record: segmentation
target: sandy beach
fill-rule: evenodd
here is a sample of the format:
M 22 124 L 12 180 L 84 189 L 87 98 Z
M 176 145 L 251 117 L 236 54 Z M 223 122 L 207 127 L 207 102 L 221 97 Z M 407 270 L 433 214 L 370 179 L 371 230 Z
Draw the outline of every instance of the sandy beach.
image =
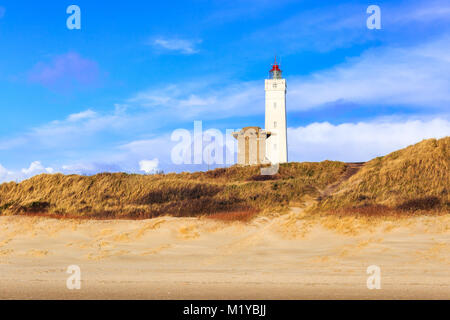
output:
M 0 299 L 450 299 L 450 216 L 408 218 L 397 220 L 374 221 L 360 218 L 314 218 L 305 216 L 301 209 L 294 209 L 290 214 L 259 217 L 248 223 L 237 222 L 226 223 L 203 218 L 184 218 L 162 217 L 150 220 L 132 221 L 57 220 L 39 217 L 0 217 Z M 71 265 L 78 265 L 81 270 L 81 290 L 70 290 L 66 288 L 67 268 Z M 371 264 L 381 267 L 381 290 L 368 290 L 366 283 L 368 276 L 366 270 Z

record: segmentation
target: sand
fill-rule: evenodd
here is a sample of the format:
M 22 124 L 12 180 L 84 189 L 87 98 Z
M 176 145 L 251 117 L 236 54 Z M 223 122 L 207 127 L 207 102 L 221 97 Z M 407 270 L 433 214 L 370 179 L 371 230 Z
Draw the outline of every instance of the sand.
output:
M 294 209 L 292 213 L 258 218 L 248 223 L 225 223 L 203 218 L 184 218 L 162 217 L 156 219 L 137 221 L 106 221 L 60 220 L 32 217 L 0 217 L 0 299 L 450 299 L 450 216 L 426 217 L 379 221 L 360 219 L 313 218 L 306 216 L 301 209 Z M 71 265 L 78 265 L 81 270 L 81 290 L 69 290 L 66 285 L 67 269 Z M 371 264 L 381 267 L 381 290 L 369 290 L 366 283 L 369 276 L 366 271 Z

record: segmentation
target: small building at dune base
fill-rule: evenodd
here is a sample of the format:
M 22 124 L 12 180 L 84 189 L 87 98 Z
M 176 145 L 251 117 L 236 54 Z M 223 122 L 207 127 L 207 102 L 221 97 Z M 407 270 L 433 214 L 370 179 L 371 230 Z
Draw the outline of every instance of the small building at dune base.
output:
M 252 126 L 244 128 L 238 132 L 233 133 L 234 138 L 236 138 L 238 142 L 238 165 L 248 165 L 269 164 L 270 162 L 266 157 L 266 140 L 271 136 L 270 132 L 267 132 L 259 127 Z

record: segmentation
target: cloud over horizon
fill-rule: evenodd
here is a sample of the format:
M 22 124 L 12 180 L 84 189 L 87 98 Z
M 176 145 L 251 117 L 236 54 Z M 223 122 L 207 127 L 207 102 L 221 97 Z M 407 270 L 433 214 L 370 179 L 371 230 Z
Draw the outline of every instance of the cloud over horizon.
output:
M 427 120 L 409 119 L 376 119 L 372 121 L 351 123 L 345 123 L 334 125 L 327 122 L 318 122 L 304 126 L 288 128 L 288 138 L 289 160 L 294 162 L 331 160 L 349 162 L 367 161 L 379 156 L 382 156 L 429 138 L 439 138 L 450 136 L 450 120 L 445 118 L 432 118 Z M 78 159 L 73 159 L 71 163 L 60 167 L 46 167 L 38 161 L 32 162 L 29 167 L 17 171 L 9 170 L 0 165 L 0 182 L 22 180 L 37 174 L 59 172 L 67 174 L 94 174 L 107 171 L 112 172 L 138 172 L 153 173 L 159 170 L 170 172 L 205 170 L 207 165 L 179 165 L 172 163 L 171 158 L 172 149 L 177 143 L 171 140 L 170 135 L 164 135 L 146 140 L 137 140 L 119 145 L 101 154 L 87 154 Z M 203 143 L 204 149 L 209 144 Z
M 142 171 L 148 174 L 156 173 L 158 169 L 159 164 L 159 160 L 156 158 L 152 160 L 141 160 L 139 163 L 139 167 L 140 171 Z
M 8 170 L 0 164 L 0 183 L 6 182 L 17 181 L 19 182 L 26 179 L 39 174 L 46 173 L 50 174 L 55 173 L 54 169 L 50 167 L 45 168 L 40 161 L 33 161 L 28 168 L 24 168 L 19 171 L 14 171 Z
M 429 138 L 439 138 L 450 136 L 450 123 L 448 119 L 435 118 L 430 120 L 408 120 L 404 121 L 394 120 L 376 120 L 368 122 L 348 123 L 333 125 L 327 122 L 315 123 L 302 127 L 288 129 L 288 143 L 290 160 L 298 161 L 315 161 L 332 160 L 350 162 L 361 162 L 370 160 L 378 156 L 382 156 Z

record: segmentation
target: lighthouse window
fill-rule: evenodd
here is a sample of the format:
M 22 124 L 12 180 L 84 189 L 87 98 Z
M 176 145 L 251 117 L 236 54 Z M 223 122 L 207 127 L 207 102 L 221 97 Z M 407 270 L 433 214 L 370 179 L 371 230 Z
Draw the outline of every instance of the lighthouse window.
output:
M 273 150 L 277 150 L 277 144 L 274 144 L 273 148 L 275 149 Z
M 277 122 L 275 120 L 274 124 L 274 128 L 277 128 Z
M 276 101 L 275 103 L 274 101 L 274 109 L 276 109 L 277 105 Z
M 277 88 L 277 83 L 273 83 L 273 88 Z

